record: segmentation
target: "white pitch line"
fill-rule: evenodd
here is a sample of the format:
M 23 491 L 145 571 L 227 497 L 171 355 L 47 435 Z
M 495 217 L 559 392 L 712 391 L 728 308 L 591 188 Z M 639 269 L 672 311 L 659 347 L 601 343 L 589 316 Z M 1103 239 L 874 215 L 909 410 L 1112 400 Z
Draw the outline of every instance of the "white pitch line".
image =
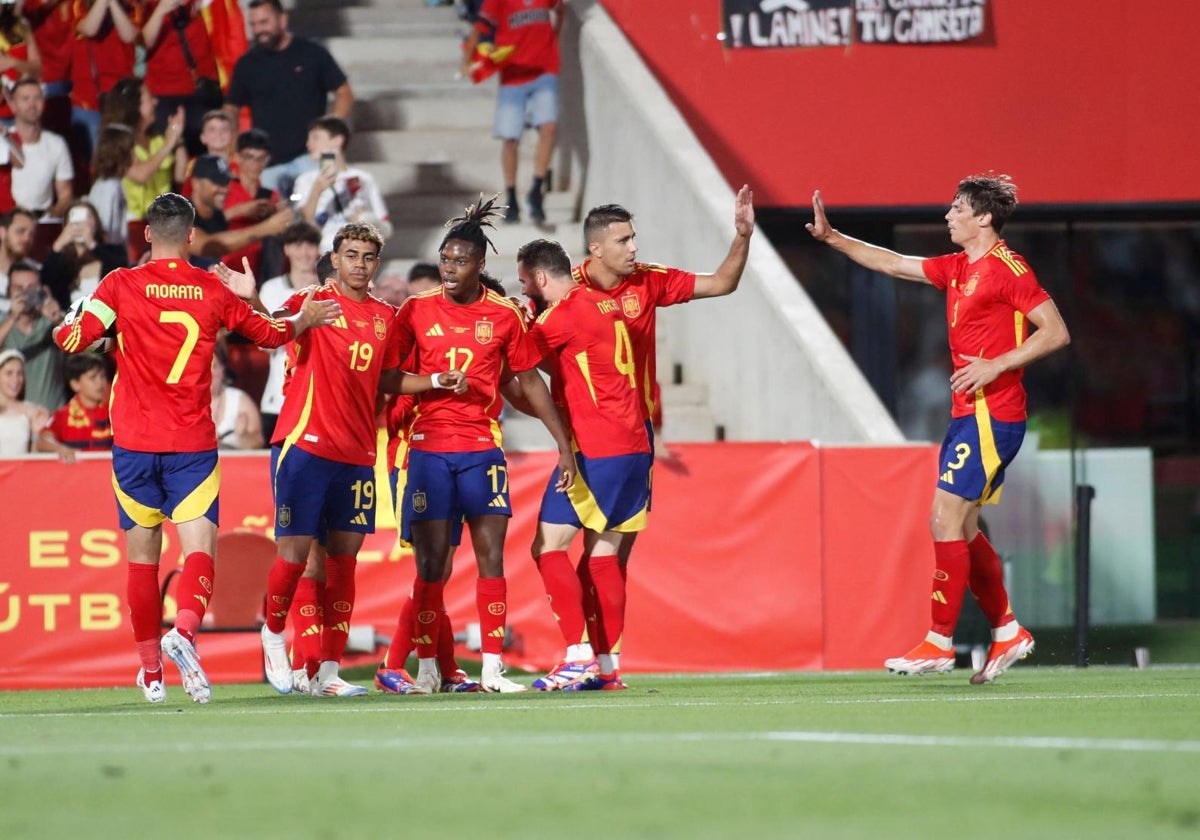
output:
M 872 698 L 834 699 L 823 701 L 830 705 L 850 705 L 884 703 L 942 703 L 965 702 L 1021 702 L 1025 701 L 1080 700 L 1147 699 L 1172 698 L 1196 698 L 1197 694 L 1189 692 L 1164 692 L 1166 693 L 1096 694 L 1007 695 L 980 694 L 972 696 L 924 696 Z
M 174 753 L 233 752 L 292 752 L 330 749 L 344 752 L 348 750 L 457 749 L 488 747 L 506 748 L 573 745 L 609 747 L 627 745 L 750 742 L 829 744 L 877 747 L 920 747 L 982 749 L 1066 750 L 1097 752 L 1120 752 L 1200 754 L 1200 741 L 1175 741 L 1156 739 L 1015 736 L 1009 737 L 950 736 L 872 733 L 797 731 L 721 733 L 705 732 L 669 733 L 516 733 L 511 735 L 353 738 L 337 737 L 226 743 L 211 742 L 103 743 L 38 745 L 0 745 L 0 756 L 28 758 L 92 754 L 105 756 Z

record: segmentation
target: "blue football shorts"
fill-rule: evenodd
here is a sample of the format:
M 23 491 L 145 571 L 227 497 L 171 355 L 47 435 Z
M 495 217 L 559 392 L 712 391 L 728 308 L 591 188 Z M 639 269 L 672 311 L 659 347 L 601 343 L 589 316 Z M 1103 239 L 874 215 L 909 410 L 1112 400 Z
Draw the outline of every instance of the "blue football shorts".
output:
M 389 473 L 393 499 L 398 499 L 401 503 L 397 505 L 397 518 L 399 525 L 400 539 L 405 543 L 411 546 L 412 540 L 410 524 L 403 514 L 404 509 L 402 493 L 407 485 L 407 471 L 393 467 Z M 451 519 L 451 532 L 450 545 L 456 547 L 460 545 L 464 518 L 460 515 Z
M 112 483 L 117 502 L 120 528 L 127 531 L 135 525 L 152 530 L 167 519 L 178 524 L 203 517 L 218 525 L 219 506 L 220 468 L 217 449 L 185 453 L 148 453 L 128 450 L 114 445 Z
M 939 474 L 938 487 L 954 495 L 983 504 L 994 504 L 999 501 L 1005 470 L 1019 451 L 1026 429 L 1025 422 L 1010 423 L 994 420 L 984 410 L 975 415 L 952 419 L 939 453 Z
M 404 534 L 410 533 L 411 523 L 419 521 L 459 521 L 485 515 L 512 516 L 506 460 L 500 448 L 476 452 L 438 452 L 410 449 L 408 456 L 407 479 L 403 497 L 402 517 Z
M 324 539 L 327 531 L 341 531 L 367 534 L 374 533 L 376 501 L 373 466 L 348 464 L 318 457 L 294 445 L 283 449 L 273 446 L 272 455 L 276 536 L 309 536 Z
M 565 494 L 555 490 L 559 475 L 557 467 L 550 478 L 544 492 L 538 521 L 556 524 L 564 524 L 600 533 L 608 531 L 631 533 L 645 529 L 650 497 L 650 479 L 653 457 L 649 452 L 589 459 L 580 452 L 575 451 L 576 479 Z

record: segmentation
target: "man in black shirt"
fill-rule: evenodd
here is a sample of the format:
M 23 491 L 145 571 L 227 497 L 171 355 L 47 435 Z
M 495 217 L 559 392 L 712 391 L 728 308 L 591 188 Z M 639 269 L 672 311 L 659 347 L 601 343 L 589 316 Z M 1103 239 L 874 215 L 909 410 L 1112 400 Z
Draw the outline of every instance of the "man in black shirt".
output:
M 240 256 L 250 256 L 247 250 L 267 236 L 278 235 L 296 216 L 289 206 L 285 206 L 262 221 L 248 227 L 230 230 L 223 212 L 231 178 L 231 174 L 227 162 L 217 155 L 203 155 L 196 159 L 192 172 L 192 193 L 191 200 L 196 212 L 194 233 L 189 246 L 189 260 L 195 264 L 206 267 L 217 261 L 228 259 L 237 268 L 241 268 Z
M 302 172 L 316 167 L 317 162 L 308 156 L 305 146 L 309 123 L 329 113 L 348 121 L 355 98 L 346 76 L 328 51 L 313 41 L 295 36 L 288 31 L 288 17 L 279 0 L 250 0 L 248 16 L 255 46 L 239 59 L 235 66 L 224 106 L 236 122 L 239 108 L 250 107 L 253 127 L 265 130 L 271 139 L 271 165 L 262 173 L 262 185 L 279 191 L 286 200 L 297 176 Z M 328 107 L 329 93 L 334 95 L 333 105 Z

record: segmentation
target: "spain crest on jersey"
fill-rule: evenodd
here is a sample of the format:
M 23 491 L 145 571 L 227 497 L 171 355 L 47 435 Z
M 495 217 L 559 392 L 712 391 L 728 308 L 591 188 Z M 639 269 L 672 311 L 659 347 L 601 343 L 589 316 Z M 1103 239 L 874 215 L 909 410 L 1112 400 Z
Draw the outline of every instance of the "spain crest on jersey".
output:
M 631 319 L 639 317 L 641 313 L 641 303 L 637 295 L 631 293 L 622 296 L 620 299 L 622 311 L 625 317 Z
M 280 506 L 277 511 L 276 522 L 282 527 L 287 528 L 291 523 L 291 511 L 289 506 Z
M 969 279 L 966 284 L 962 287 L 961 292 L 964 296 L 971 296 L 974 292 L 980 279 L 979 273 L 974 273 Z
M 425 492 L 419 491 L 413 494 L 412 500 L 414 513 L 424 513 L 427 508 L 427 498 Z
M 382 317 L 378 315 L 373 315 L 373 321 L 374 333 L 377 339 L 384 340 L 386 336 L 386 323 Z
M 494 327 L 493 323 L 488 321 L 476 321 L 474 335 L 477 342 L 481 344 L 487 344 L 492 341 L 494 333 L 493 331 Z

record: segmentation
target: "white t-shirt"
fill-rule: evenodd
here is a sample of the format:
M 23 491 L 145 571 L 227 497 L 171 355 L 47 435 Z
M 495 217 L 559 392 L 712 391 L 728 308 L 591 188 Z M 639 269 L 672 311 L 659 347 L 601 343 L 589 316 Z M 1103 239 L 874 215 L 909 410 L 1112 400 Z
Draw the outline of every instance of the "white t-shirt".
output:
M 388 211 L 382 196 L 372 176 L 364 170 L 349 166 L 337 175 L 334 185 L 321 194 L 316 204 L 315 221 L 322 231 L 321 252 L 332 250 L 333 240 L 339 229 L 346 223 L 364 221 L 376 225 L 385 239 L 391 235 L 392 228 Z M 300 206 L 306 204 L 319 173 L 316 169 L 300 174 L 295 183 L 294 192 L 300 196 Z
M 128 208 L 126 195 L 121 179 L 117 178 L 99 179 L 94 183 L 88 196 L 88 200 L 95 207 L 100 218 L 106 243 L 126 243 L 128 236 Z
M 279 415 L 283 402 L 282 390 L 285 377 L 286 351 L 284 347 L 267 350 L 271 355 L 267 380 L 260 405 L 262 414 Z M 292 285 L 287 275 L 282 275 L 265 281 L 259 291 L 260 299 L 267 311 L 273 314 L 297 291 Z
M 12 195 L 17 206 L 40 212 L 49 209 L 56 201 L 55 181 L 71 182 L 74 178 L 74 170 L 67 144 L 62 137 L 54 132 L 43 130 L 37 142 L 23 144 L 24 166 L 12 169 Z

